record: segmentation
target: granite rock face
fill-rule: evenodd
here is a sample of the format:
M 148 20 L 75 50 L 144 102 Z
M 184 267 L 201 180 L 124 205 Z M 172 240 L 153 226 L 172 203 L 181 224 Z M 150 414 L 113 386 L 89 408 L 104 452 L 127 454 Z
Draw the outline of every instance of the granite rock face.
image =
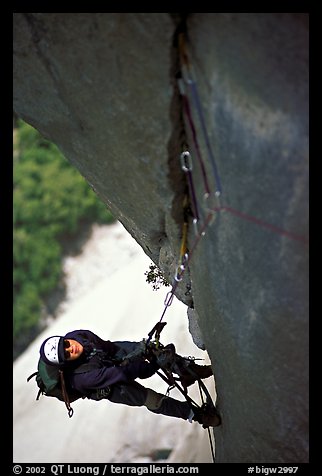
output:
M 222 192 L 219 201 L 208 200 L 218 211 L 195 248 L 183 280 L 177 287 L 176 295 L 192 309 L 188 316 L 198 316 L 196 342 L 207 349 L 214 367 L 219 408 L 223 419 L 222 426 L 215 429 L 217 462 L 294 463 L 308 461 L 308 30 L 306 14 L 214 13 L 192 13 L 185 19 L 189 40 L 188 50 L 217 170 L 217 182 L 207 150 L 192 88 L 186 85 L 199 144 L 211 190 L 217 189 L 219 176 Z M 178 65 L 178 52 L 173 41 L 181 15 L 158 13 L 15 13 L 14 19 L 14 111 L 58 146 L 65 156 L 81 173 L 103 201 L 170 280 L 177 269 L 183 222 L 182 200 L 187 178 L 180 167 L 179 156 L 182 151 L 182 104 L 175 79 Z M 193 179 L 200 213 L 199 230 L 207 216 L 203 177 L 197 163 L 193 162 Z M 189 226 L 189 248 L 193 248 L 195 233 Z M 189 143 L 194 161 L 196 156 L 191 139 Z

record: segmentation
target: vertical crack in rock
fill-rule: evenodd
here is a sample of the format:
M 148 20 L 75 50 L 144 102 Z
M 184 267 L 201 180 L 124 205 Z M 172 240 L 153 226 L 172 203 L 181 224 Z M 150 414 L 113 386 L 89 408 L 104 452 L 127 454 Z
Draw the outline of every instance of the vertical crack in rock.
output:
M 173 87 L 173 94 L 170 106 L 170 119 L 172 126 L 172 133 L 168 145 L 168 151 L 169 179 L 171 186 L 175 193 L 172 205 L 172 216 L 181 229 L 183 218 L 183 207 L 184 197 L 187 193 L 188 187 L 185 175 L 181 169 L 179 159 L 181 153 L 186 144 L 186 137 L 183 113 L 182 101 L 177 82 L 177 78 L 180 71 L 180 65 L 178 45 L 178 34 L 185 28 L 186 22 L 186 14 L 172 14 L 172 17 L 177 24 L 173 37 L 171 52 L 170 80 Z
M 170 185 L 174 192 L 174 197 L 172 202 L 171 215 L 178 228 L 178 235 L 182 240 L 182 230 L 185 213 L 191 214 L 189 204 L 185 205 L 185 200 L 188 196 L 188 185 L 186 177 L 180 166 L 180 155 L 187 147 L 185 127 L 183 113 L 182 99 L 178 88 L 177 79 L 180 72 L 180 64 L 178 44 L 178 37 L 179 33 L 186 29 L 187 13 L 172 13 L 171 16 L 174 22 L 175 28 L 170 54 L 170 80 L 173 87 L 173 94 L 170 106 L 170 119 L 172 126 L 172 132 L 168 144 L 168 178 Z M 192 308 L 191 287 L 191 283 L 189 275 L 189 270 L 186 270 L 181 284 L 176 296 Z

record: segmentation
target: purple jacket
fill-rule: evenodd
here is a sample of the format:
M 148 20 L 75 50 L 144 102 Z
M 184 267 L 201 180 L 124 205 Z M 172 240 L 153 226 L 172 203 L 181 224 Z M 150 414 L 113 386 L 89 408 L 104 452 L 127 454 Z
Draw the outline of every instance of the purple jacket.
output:
M 117 342 L 105 341 L 89 330 L 78 330 L 67 333 L 64 337 L 76 340 L 83 345 L 84 349 L 83 353 L 80 358 L 65 364 L 65 373 L 72 388 L 77 390 L 85 396 L 90 396 L 96 389 L 103 389 L 120 382 L 128 382 L 139 378 L 143 379 L 151 377 L 159 367 L 154 363 L 150 363 L 141 358 L 123 366 L 117 365 L 117 356 L 120 355 L 124 356 L 128 350 L 133 349 L 140 344 L 137 342 Z M 88 363 L 89 370 L 84 366 L 84 372 L 80 373 L 73 372 L 84 363 Z

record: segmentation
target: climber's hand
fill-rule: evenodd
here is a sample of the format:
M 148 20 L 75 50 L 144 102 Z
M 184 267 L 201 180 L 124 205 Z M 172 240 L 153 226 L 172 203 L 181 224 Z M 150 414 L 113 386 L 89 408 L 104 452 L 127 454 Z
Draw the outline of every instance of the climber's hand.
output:
M 129 362 L 129 359 L 125 359 L 118 365 L 123 366 L 125 366 L 129 364 L 130 360 Z

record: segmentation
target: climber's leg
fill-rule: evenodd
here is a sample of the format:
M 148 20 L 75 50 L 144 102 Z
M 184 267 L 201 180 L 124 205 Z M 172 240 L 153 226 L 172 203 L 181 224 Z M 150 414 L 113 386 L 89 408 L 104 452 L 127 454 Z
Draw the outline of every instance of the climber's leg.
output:
M 131 406 L 144 406 L 153 413 L 162 414 L 179 418 L 187 419 L 192 417 L 191 407 L 188 403 L 171 398 L 158 393 L 151 389 L 145 387 L 134 381 L 135 382 L 123 383 L 118 383 L 111 386 L 111 393 L 106 398 L 112 402 L 119 403 Z
M 131 406 L 146 406 L 151 411 L 155 413 L 161 413 L 165 415 L 186 419 L 189 417 L 191 408 L 187 402 L 176 400 L 156 392 L 154 390 L 147 388 L 135 381 L 131 382 L 113 384 L 111 387 L 111 393 L 106 398 L 112 402 L 119 403 Z
M 184 419 L 186 420 L 193 417 L 192 410 L 188 402 L 179 401 L 167 396 L 158 393 L 151 389 L 147 389 L 147 397 L 145 403 L 145 405 L 151 412 Z
M 134 381 L 134 382 L 115 384 L 111 386 L 111 393 L 105 398 L 115 403 L 119 403 L 131 406 L 145 406 L 150 411 L 157 414 L 161 414 L 191 421 L 196 421 L 204 426 L 204 428 L 211 426 L 218 426 L 221 422 L 220 416 L 215 409 L 202 409 L 195 407 L 192 408 L 188 402 L 180 401 L 158 393 L 151 389 L 145 387 Z
M 143 406 L 147 398 L 147 389 L 141 385 L 137 382 L 133 381 L 133 382 L 122 383 L 118 383 L 111 385 L 111 392 L 106 398 L 110 401 L 116 403 L 124 404 L 130 406 Z

